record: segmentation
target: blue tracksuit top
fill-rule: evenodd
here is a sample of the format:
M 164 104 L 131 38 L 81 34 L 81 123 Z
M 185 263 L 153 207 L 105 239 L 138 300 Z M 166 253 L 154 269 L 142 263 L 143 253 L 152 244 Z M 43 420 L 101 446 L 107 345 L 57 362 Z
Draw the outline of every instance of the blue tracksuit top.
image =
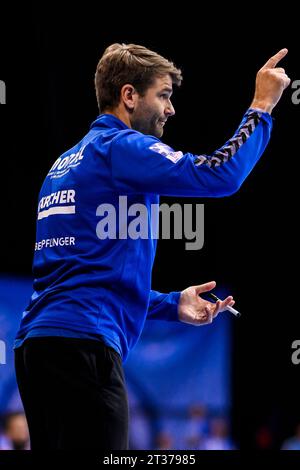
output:
M 33 263 L 33 294 L 23 315 L 14 346 L 19 347 L 26 338 L 34 336 L 58 336 L 101 339 L 119 353 L 125 361 L 129 352 L 138 340 L 146 319 L 178 320 L 177 311 L 180 292 L 162 293 L 151 290 L 151 276 L 156 248 L 156 238 L 151 235 L 158 223 L 158 212 L 155 221 L 151 220 L 151 205 L 159 205 L 159 196 L 223 197 L 236 192 L 262 154 L 269 140 L 273 121 L 269 114 L 258 110 L 248 109 L 233 137 L 210 155 L 195 155 L 174 150 L 153 136 L 143 134 L 127 127 L 122 121 L 110 114 L 102 114 L 93 122 L 87 135 L 77 144 L 57 159 L 45 179 L 39 194 L 35 251 Z M 132 237 L 126 236 L 128 226 L 138 215 L 133 204 L 143 204 L 148 210 L 148 236 Z M 102 234 L 109 226 L 111 231 L 107 239 Z

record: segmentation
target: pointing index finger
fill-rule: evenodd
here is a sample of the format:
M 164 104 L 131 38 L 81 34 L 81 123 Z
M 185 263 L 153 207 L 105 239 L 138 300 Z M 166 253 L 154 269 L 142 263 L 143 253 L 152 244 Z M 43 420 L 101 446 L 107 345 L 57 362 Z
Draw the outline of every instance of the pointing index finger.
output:
M 262 69 L 271 68 L 275 68 L 278 62 L 285 57 L 288 52 L 288 49 L 284 48 L 285 49 L 282 49 L 270 58 L 265 64 L 262 68 Z

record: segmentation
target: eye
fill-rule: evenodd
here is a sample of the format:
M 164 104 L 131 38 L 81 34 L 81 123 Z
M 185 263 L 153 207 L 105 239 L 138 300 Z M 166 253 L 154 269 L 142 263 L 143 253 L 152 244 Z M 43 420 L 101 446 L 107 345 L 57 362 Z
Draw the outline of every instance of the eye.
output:
M 169 98 L 168 94 L 164 93 L 159 96 L 165 99 L 169 99 Z

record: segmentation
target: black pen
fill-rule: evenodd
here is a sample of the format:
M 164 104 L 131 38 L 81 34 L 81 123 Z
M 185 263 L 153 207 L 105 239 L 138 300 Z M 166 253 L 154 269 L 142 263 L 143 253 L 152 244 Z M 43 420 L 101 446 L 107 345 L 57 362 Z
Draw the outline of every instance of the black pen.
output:
M 227 306 L 226 309 L 227 310 L 237 317 L 240 317 L 241 315 L 241 313 L 232 307 L 231 306 Z M 222 301 L 222 300 L 218 298 L 215 294 L 211 293 L 208 293 L 208 294 L 213 300 L 218 301 Z

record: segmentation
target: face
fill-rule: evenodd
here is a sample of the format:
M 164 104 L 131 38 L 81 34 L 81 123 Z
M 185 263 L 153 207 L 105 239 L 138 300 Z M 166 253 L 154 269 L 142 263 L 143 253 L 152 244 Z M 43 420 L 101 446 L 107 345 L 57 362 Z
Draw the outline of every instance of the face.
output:
M 157 78 L 152 86 L 148 88 L 146 93 L 143 97 L 137 94 L 136 101 L 130 119 L 132 128 L 145 134 L 154 136 L 158 138 L 162 138 L 164 127 L 168 118 L 174 115 L 175 111 L 170 100 L 172 93 L 172 81 L 170 75 L 167 75 L 161 78 Z

